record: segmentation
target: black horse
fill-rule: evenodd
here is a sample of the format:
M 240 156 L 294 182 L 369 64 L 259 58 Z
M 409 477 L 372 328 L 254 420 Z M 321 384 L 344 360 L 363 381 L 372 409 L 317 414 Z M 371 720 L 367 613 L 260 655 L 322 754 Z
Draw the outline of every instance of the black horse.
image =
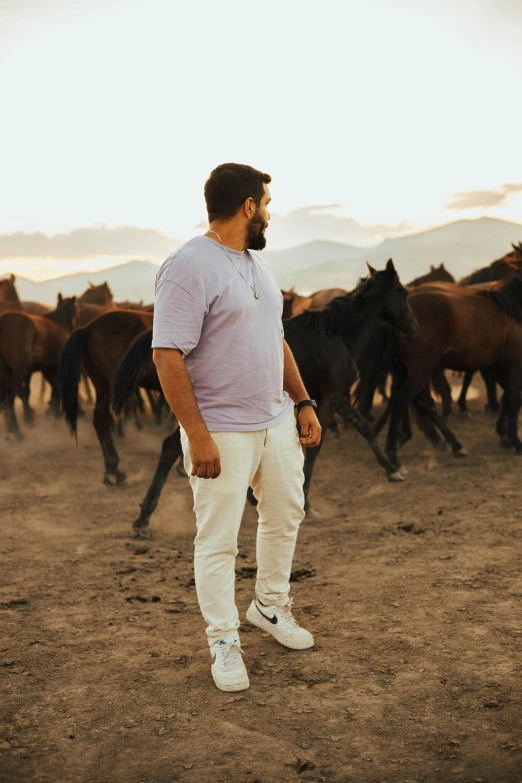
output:
M 379 462 L 391 479 L 402 480 L 403 476 L 399 473 L 377 444 L 371 426 L 351 404 L 348 395 L 358 373 L 356 362 L 361 349 L 379 319 L 384 320 L 407 338 L 415 337 L 418 327 L 407 300 L 408 292 L 401 284 L 391 259 L 384 270 L 377 271 L 369 267 L 370 274 L 351 292 L 335 299 L 320 311 L 308 311 L 292 319 L 284 321 L 285 338 L 293 353 L 308 392 L 318 403 L 317 415 L 323 429 L 327 428 L 336 411 L 367 439 Z M 121 364 L 115 377 L 112 401 L 113 410 L 117 413 L 121 411 L 126 398 L 138 386 L 151 389 L 160 389 L 159 381 L 151 356 L 151 331 L 136 339 Z M 134 524 L 134 530 L 140 537 L 149 537 L 148 525 L 171 467 L 181 454 L 179 429 L 163 440 L 159 462 L 152 482 L 142 504 L 140 517 Z M 322 446 L 306 450 L 304 473 L 305 508 L 310 511 L 308 497 L 314 465 Z

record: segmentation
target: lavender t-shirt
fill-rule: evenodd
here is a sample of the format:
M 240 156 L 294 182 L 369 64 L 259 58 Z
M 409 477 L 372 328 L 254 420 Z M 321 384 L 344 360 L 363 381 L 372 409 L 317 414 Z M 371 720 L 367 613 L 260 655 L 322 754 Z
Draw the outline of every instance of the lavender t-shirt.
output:
M 206 236 L 197 236 L 168 257 L 157 274 L 153 334 L 153 348 L 179 349 L 184 356 L 200 412 L 210 431 L 253 431 L 275 426 L 287 416 L 293 405 L 288 395 L 283 389 L 282 296 L 275 279 L 260 256 L 253 251 L 242 252 L 227 248 L 233 264 L 220 243 Z M 259 299 L 255 299 L 253 291 L 246 281 L 252 282 L 252 267 Z

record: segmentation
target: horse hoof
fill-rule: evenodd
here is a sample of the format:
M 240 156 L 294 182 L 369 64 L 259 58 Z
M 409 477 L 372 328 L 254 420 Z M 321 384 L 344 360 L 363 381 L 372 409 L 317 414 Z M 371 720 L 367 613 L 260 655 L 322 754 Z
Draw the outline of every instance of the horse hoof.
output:
M 118 486 L 122 486 L 126 484 L 127 477 L 125 472 L 117 471 L 116 474 L 116 485 Z
M 406 480 L 406 475 L 403 473 L 402 468 L 392 473 L 388 474 L 388 480 L 392 482 L 402 482 Z
M 107 486 L 124 486 L 126 482 L 126 474 L 119 471 L 117 471 L 116 474 L 112 474 L 106 473 L 104 476 L 103 483 Z
M 18 433 L 7 433 L 5 436 L 5 440 L 9 442 L 22 442 L 25 438 L 25 436 L 20 432 Z
M 148 526 L 138 525 L 137 523 L 133 523 L 134 538 L 151 540 L 152 536 L 150 530 Z
M 465 448 L 461 447 L 461 448 L 453 452 L 453 456 L 456 458 L 461 458 L 469 456 L 468 452 Z
M 318 518 L 319 515 L 317 511 L 315 511 L 312 507 L 308 507 L 305 511 L 305 517 L 308 519 L 314 519 Z

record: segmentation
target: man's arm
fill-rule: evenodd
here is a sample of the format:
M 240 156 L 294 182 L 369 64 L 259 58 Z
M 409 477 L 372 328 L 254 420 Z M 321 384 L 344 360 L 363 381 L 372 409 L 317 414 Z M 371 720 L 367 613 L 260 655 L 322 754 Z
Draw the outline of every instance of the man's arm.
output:
M 283 339 L 284 366 L 283 387 L 295 404 L 301 401 L 310 398 L 308 394 L 302 380 L 296 363 L 291 350 L 286 341 Z M 308 447 L 314 447 L 318 446 L 321 440 L 321 426 L 318 420 L 314 409 L 310 405 L 302 408 L 299 414 L 299 422 L 301 430 L 301 443 Z
M 175 349 L 155 348 L 153 352 L 153 359 L 157 369 L 162 389 L 168 404 L 187 434 L 189 442 L 189 452 L 192 465 L 191 475 L 201 478 L 216 478 L 220 475 L 221 469 L 219 451 L 206 426 L 198 409 L 193 390 L 192 384 L 181 352 Z

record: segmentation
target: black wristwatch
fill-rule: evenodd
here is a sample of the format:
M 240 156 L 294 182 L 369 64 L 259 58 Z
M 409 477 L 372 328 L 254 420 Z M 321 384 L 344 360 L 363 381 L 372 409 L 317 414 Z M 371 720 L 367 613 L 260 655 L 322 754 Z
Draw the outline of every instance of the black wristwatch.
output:
M 296 408 L 298 413 L 300 413 L 300 412 L 303 407 L 310 406 L 314 408 L 315 409 L 317 409 L 317 403 L 316 401 L 312 399 L 307 399 L 309 400 L 303 400 L 296 404 L 295 407 Z

